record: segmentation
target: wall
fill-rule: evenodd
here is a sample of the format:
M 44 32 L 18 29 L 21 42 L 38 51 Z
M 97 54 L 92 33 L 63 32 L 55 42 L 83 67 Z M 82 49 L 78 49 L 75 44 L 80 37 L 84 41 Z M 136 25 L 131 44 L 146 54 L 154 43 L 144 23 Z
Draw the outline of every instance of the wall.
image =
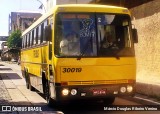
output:
M 130 10 L 133 16 L 133 23 L 138 30 L 139 43 L 137 44 L 135 44 L 136 49 L 137 63 L 137 79 L 140 80 L 153 81 L 151 82 L 159 81 L 157 80 L 158 76 L 160 79 L 160 0 L 155 0 L 142 5 L 141 5 Z

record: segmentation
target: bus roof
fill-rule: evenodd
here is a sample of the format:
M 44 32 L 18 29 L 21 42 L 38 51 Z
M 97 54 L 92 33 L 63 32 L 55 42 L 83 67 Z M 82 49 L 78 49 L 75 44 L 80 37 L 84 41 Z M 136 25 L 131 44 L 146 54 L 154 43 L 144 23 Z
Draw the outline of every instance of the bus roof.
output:
M 65 4 L 63 5 L 56 5 L 54 6 L 61 7 L 79 7 L 86 8 L 84 7 L 95 8 L 93 7 L 100 8 L 111 8 L 124 9 L 128 9 L 124 7 L 115 6 L 109 5 L 95 4 Z
M 62 12 L 67 12 L 65 13 L 70 12 L 93 12 L 106 13 L 110 13 L 114 14 L 112 13 L 122 14 L 126 14 L 130 15 L 130 13 L 128 9 L 123 7 L 114 6 L 108 5 L 104 5 L 88 4 L 66 4 L 62 5 L 56 5 L 48 12 L 44 14 L 35 22 L 27 29 L 22 33 L 22 36 L 29 32 L 31 29 L 35 27 L 42 22 L 47 18 L 53 14 L 55 13 Z
M 97 12 L 112 13 L 118 13 L 122 14 L 126 13 L 124 14 L 129 14 L 129 10 L 127 8 L 115 6 L 107 5 L 90 4 L 89 4 L 67 4 L 63 5 L 57 5 L 53 8 L 56 10 L 58 11 L 56 12 Z

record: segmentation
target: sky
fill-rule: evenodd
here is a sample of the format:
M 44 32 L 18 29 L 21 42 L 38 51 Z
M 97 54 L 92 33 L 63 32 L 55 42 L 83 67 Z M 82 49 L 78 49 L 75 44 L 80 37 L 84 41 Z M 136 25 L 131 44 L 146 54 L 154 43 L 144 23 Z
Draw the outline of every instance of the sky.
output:
M 35 0 L 0 0 L 0 36 L 7 36 L 8 34 L 9 18 L 9 14 L 12 12 L 25 11 L 29 12 L 27 11 L 32 12 L 37 12 L 42 13 L 42 11 L 43 10 L 39 9 L 39 7 L 41 4 L 39 1 Z M 43 0 L 39 0 L 41 1 Z

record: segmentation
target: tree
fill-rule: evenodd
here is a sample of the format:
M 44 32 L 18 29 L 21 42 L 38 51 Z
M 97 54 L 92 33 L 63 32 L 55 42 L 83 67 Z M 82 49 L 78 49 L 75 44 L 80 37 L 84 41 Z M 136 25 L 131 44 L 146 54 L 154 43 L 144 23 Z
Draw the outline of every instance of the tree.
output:
M 15 30 L 17 31 L 12 32 L 7 41 L 8 47 L 11 48 L 21 48 L 22 43 L 21 32 L 20 30 Z

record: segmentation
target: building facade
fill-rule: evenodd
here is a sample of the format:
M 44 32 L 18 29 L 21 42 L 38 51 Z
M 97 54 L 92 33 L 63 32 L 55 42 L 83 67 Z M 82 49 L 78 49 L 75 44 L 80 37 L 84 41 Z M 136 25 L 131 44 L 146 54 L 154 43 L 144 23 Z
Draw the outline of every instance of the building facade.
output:
M 43 14 L 37 13 L 22 12 L 11 12 L 11 14 L 9 16 L 9 33 L 10 35 L 13 31 L 17 30 L 21 30 L 22 32 L 26 29 L 34 22 Z
M 0 52 L 1 50 L 2 52 L 3 48 L 7 48 L 4 46 L 7 44 L 4 42 L 7 42 L 8 36 L 0 36 Z

